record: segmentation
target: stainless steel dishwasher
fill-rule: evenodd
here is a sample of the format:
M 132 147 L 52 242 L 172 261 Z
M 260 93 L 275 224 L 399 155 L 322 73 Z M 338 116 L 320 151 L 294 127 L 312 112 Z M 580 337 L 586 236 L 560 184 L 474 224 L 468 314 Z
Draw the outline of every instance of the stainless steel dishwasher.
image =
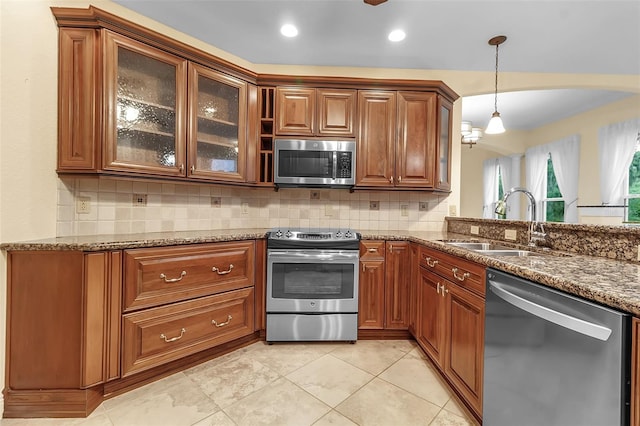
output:
M 609 426 L 629 424 L 630 384 L 630 316 L 571 295 L 489 268 L 487 278 L 484 365 L 483 426 Z

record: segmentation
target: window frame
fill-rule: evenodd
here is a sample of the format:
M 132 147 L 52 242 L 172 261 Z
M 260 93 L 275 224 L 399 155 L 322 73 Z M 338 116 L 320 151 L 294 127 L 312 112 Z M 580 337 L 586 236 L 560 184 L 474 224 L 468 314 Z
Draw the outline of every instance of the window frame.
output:
M 548 222 L 547 218 L 548 214 L 547 210 L 550 202 L 561 202 L 565 203 L 564 206 L 566 209 L 566 202 L 564 196 L 558 197 L 548 197 L 548 181 L 549 167 L 551 167 L 555 177 L 555 170 L 553 170 L 553 160 L 551 154 L 552 153 L 548 153 L 547 162 L 547 173 L 545 173 L 544 178 L 543 186 L 545 189 L 545 197 L 540 200 L 542 209 L 542 215 L 541 222 Z M 564 214 L 563 215 L 562 220 L 554 223 L 564 223 Z M 558 191 L 561 195 L 562 193 L 558 186 Z M 556 183 L 557 186 L 557 180 Z

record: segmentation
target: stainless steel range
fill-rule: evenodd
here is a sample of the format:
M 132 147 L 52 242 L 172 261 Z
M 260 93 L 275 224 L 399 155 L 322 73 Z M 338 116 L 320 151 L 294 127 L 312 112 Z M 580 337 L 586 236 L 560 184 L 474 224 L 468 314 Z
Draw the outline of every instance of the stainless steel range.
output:
M 320 229 L 315 230 L 275 229 L 268 233 L 267 248 L 267 288 L 266 311 L 267 315 L 266 338 L 267 342 L 280 341 L 317 341 L 324 340 L 353 342 L 357 340 L 359 234 L 351 229 L 342 230 Z

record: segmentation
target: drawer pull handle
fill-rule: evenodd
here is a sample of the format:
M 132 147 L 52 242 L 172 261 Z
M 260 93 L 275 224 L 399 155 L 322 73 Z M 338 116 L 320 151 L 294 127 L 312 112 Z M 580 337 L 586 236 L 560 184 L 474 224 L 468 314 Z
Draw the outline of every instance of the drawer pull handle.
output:
M 217 327 L 222 327 L 227 325 L 231 322 L 232 318 L 232 316 L 230 315 L 228 315 L 227 320 L 226 322 L 219 323 L 219 324 L 214 320 L 211 321 L 212 325 L 214 325 Z
M 212 271 L 217 273 L 219 275 L 224 275 L 229 274 L 232 270 L 234 266 L 233 264 L 230 264 L 228 270 L 224 271 L 219 270 L 216 266 L 212 267 Z
M 375 248 L 368 248 L 368 250 L 367 251 L 371 253 L 373 253 L 377 252 L 377 249 Z
M 464 272 L 462 276 L 460 276 L 457 274 L 458 270 L 458 268 L 452 268 L 453 276 L 460 281 L 464 281 L 466 278 L 470 277 L 470 273 L 466 272 Z
M 172 338 L 167 338 L 165 334 L 164 333 L 160 335 L 160 338 L 165 340 L 164 341 L 167 343 L 173 342 L 178 340 L 181 339 L 186 331 L 186 329 L 182 327 L 180 335 Z
M 187 272 L 183 270 L 178 278 L 168 279 L 164 273 L 161 273 L 159 277 L 165 281 L 165 283 L 171 283 L 178 282 L 182 280 L 185 275 L 186 277 Z
M 439 262 L 438 260 L 433 260 L 429 257 L 425 257 L 425 261 L 428 266 L 432 268 L 436 266 Z

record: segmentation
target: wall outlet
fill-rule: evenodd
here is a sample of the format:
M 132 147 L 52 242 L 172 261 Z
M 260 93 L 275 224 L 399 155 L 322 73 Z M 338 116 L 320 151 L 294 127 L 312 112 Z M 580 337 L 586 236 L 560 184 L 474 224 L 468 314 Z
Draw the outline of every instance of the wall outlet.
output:
M 419 202 L 419 211 L 428 211 L 428 207 L 429 203 L 427 202 Z
M 408 205 L 404 204 L 403 203 L 400 207 L 400 210 L 401 216 L 405 216 L 404 217 L 408 216 Z
M 479 235 L 479 226 L 471 225 L 470 229 L 470 233 L 474 235 Z
M 132 205 L 135 207 L 143 207 L 147 205 L 147 194 L 133 194 L 132 197 Z
M 87 196 L 82 196 L 77 198 L 76 203 L 76 213 L 81 214 L 89 214 L 91 211 L 91 198 Z
M 247 202 L 242 202 L 241 205 L 241 214 L 244 215 L 248 215 L 249 213 L 249 203 Z
M 457 216 L 457 206 L 455 205 L 449 205 L 448 209 L 449 211 L 449 216 Z
M 211 197 L 211 207 L 218 208 L 222 207 L 221 206 L 221 197 Z
M 505 240 L 510 240 L 515 241 L 517 238 L 517 230 L 507 229 L 505 230 L 505 234 L 504 236 Z
M 640 261 L 640 245 L 638 245 L 637 256 L 637 260 Z
M 310 200 L 319 200 L 320 198 L 320 192 L 318 191 L 310 191 Z
M 370 201 L 369 210 L 375 210 L 375 211 L 379 210 L 379 201 Z

